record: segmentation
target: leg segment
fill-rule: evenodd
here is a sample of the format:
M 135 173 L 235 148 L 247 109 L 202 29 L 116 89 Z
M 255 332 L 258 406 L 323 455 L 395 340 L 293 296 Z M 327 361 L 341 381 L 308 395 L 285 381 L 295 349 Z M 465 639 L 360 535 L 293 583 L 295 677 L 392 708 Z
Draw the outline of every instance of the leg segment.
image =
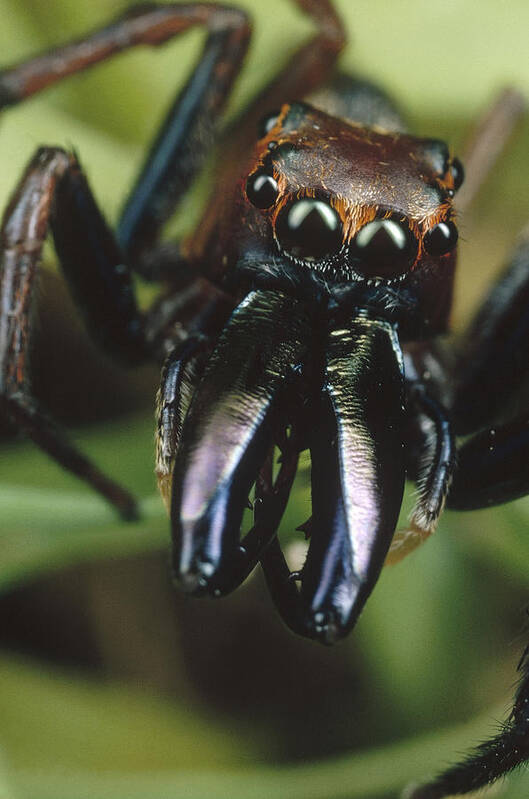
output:
M 523 234 L 504 273 L 493 287 L 465 334 L 460 347 L 460 353 L 455 375 L 456 387 L 452 410 L 456 432 L 463 434 L 470 433 L 505 417 L 510 402 L 520 393 L 529 373 L 529 350 L 527 346 L 529 331 L 529 228 Z
M 479 121 L 465 148 L 463 159 L 465 167 L 465 181 L 457 196 L 457 208 L 462 211 L 469 206 L 502 152 L 525 112 L 526 102 L 524 95 L 513 89 L 505 89 L 498 96 Z
M 130 10 L 114 22 L 81 39 L 6 69 L 0 73 L 0 108 L 16 104 L 73 74 L 80 72 L 121 52 L 139 45 L 160 46 L 175 36 L 197 25 L 205 25 L 214 30 L 231 29 L 241 29 L 242 38 L 248 38 L 247 19 L 242 11 L 209 3 L 196 3 L 189 3 L 160 5 L 147 3 Z
M 332 0 L 294 0 L 295 4 L 314 21 L 318 28 L 317 32 L 307 43 L 297 50 L 277 76 L 263 89 L 255 97 L 223 134 L 221 143 L 223 160 L 226 166 L 219 175 L 219 184 L 221 188 L 225 180 L 233 177 L 233 169 L 239 165 L 241 152 L 249 152 L 255 143 L 260 121 L 266 113 L 279 109 L 283 104 L 299 100 L 325 83 L 333 72 L 337 58 L 346 42 L 344 25 L 333 6 Z
M 529 717 L 527 711 L 529 704 L 529 668 L 528 651 L 526 650 L 519 667 L 522 675 L 521 681 L 515 697 L 513 709 L 508 719 L 495 737 L 482 744 L 462 762 L 450 768 L 431 782 L 406 793 L 406 799 L 442 799 L 456 795 L 463 795 L 485 787 L 524 763 L 529 759 Z
M 511 501 L 529 494 L 529 419 L 525 416 L 506 425 L 484 430 L 474 436 L 462 446 L 458 455 L 458 465 L 450 491 L 447 504 L 449 508 L 456 510 L 472 510 Z
M 90 484 L 128 518 L 135 515 L 135 503 L 130 495 L 102 474 L 68 443 L 52 421 L 43 413 L 30 393 L 28 374 L 28 355 L 31 308 L 38 263 L 49 224 L 56 236 L 57 250 L 73 293 L 86 303 L 84 310 L 88 326 L 115 355 L 132 363 L 141 361 L 145 355 L 141 323 L 132 292 L 129 273 L 121 262 L 121 256 L 99 212 L 75 158 L 58 149 L 38 150 L 5 213 L 1 236 L 3 261 L 0 276 L 0 401 L 5 412 L 42 448 L 69 470 Z
M 188 14 L 191 18 L 187 24 L 206 24 L 209 31 L 202 55 L 191 77 L 171 108 L 153 144 L 130 197 L 125 206 L 118 226 L 117 237 L 121 245 L 134 261 L 141 261 L 141 257 L 157 238 L 161 227 L 171 214 L 199 171 L 215 140 L 216 122 L 224 106 L 240 68 L 249 42 L 250 28 L 243 12 L 225 8 L 196 4 Z M 173 7 L 172 16 L 181 15 L 184 7 Z
M 144 256 L 200 167 L 214 139 L 216 119 L 224 107 L 248 45 L 250 30 L 246 15 L 240 10 L 211 3 L 145 5 L 133 10 L 115 22 L 83 39 L 8 69 L 0 74 L 0 108 L 17 103 L 68 76 L 83 70 L 133 46 L 142 45 L 159 46 L 175 36 L 197 25 L 205 26 L 209 33 L 199 65 L 173 105 L 153 146 L 121 218 L 117 238 L 134 268 L 149 277 L 151 270 Z M 251 144 L 255 136 L 255 126 L 265 110 L 302 96 L 325 81 L 345 40 L 342 24 L 332 6 L 331 0 L 295 0 L 297 5 L 317 23 L 320 31 L 306 46 L 300 49 L 279 76 L 258 96 L 245 116 L 245 125 L 238 121 L 226 136 L 224 161 L 239 157 L 241 150 Z
M 208 35 L 198 66 L 174 103 L 158 135 L 121 218 L 117 235 L 119 243 L 132 262 L 138 262 L 141 272 L 141 256 L 157 237 L 159 230 L 191 183 L 211 146 L 214 136 L 216 119 L 222 110 L 240 68 L 250 37 L 250 28 L 244 11 L 210 3 L 146 4 L 130 11 L 113 23 L 80 40 L 5 70 L 0 75 L 0 107 L 14 104 L 69 76 L 105 60 L 124 50 L 140 45 L 160 46 L 180 33 L 198 25 L 207 27 Z

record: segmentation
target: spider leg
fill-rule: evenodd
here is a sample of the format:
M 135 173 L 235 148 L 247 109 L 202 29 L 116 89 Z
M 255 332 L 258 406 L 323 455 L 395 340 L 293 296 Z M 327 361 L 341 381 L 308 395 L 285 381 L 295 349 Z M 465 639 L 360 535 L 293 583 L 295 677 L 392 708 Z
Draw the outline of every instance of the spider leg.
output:
M 385 564 L 393 564 L 398 562 L 415 549 L 435 531 L 446 500 L 456 462 L 456 453 L 455 442 L 447 412 L 439 402 L 431 396 L 423 385 L 418 383 L 411 386 L 410 404 L 420 414 L 419 421 L 423 442 L 417 478 L 417 499 L 411 514 L 409 526 L 405 529 L 396 532 L 391 544 Z
M 131 264 L 148 277 L 159 270 L 159 260 L 150 259 L 142 266 L 141 257 L 158 236 L 159 230 L 189 186 L 201 166 L 214 138 L 216 120 L 223 108 L 242 63 L 250 37 L 249 19 L 242 10 L 205 3 L 172 4 L 164 5 L 148 4 L 132 9 L 112 23 L 79 40 L 7 69 L 0 74 L 0 107 L 14 104 L 71 75 L 90 67 L 134 46 L 143 45 L 159 46 L 181 33 L 196 26 L 206 26 L 208 34 L 198 65 L 172 106 L 153 145 L 147 160 L 123 212 L 117 234 L 119 244 L 127 254 Z
M 458 455 L 458 467 L 454 475 L 447 502 L 448 508 L 456 510 L 473 510 L 511 501 L 529 494 L 529 419 L 524 415 L 507 424 L 481 431 L 466 442 L 460 449 Z
M 529 228 L 523 233 L 503 273 L 494 285 L 466 331 L 459 348 L 459 357 L 455 371 L 456 389 L 452 405 L 452 413 L 457 432 L 463 434 L 471 433 L 484 426 L 494 424 L 499 418 L 504 417 L 509 403 L 520 393 L 529 370 L 529 353 L 526 344 L 529 330 Z
M 0 75 L 0 108 L 15 104 L 67 77 L 90 67 L 134 46 L 143 45 L 159 46 L 181 33 L 198 25 L 207 27 L 208 35 L 197 67 L 169 110 L 124 209 L 118 226 L 117 240 L 129 257 L 129 265 L 148 279 L 157 279 L 160 273 L 179 269 L 185 261 L 177 247 L 164 245 L 156 256 L 152 258 L 152 247 L 163 224 L 171 214 L 200 168 L 216 137 L 216 121 L 223 109 L 246 52 L 251 32 L 247 16 L 242 10 L 208 3 L 165 4 L 147 4 L 131 10 L 114 22 L 79 40 L 6 69 Z M 343 25 L 329 0 L 295 0 L 297 6 L 317 23 L 319 30 L 309 43 L 300 49 L 272 83 L 263 90 L 244 114 L 245 124 L 238 120 L 226 133 L 223 144 L 223 162 L 237 164 L 242 149 L 254 142 L 257 123 L 265 109 L 271 109 L 320 85 L 328 76 L 345 41 Z
M 456 368 L 456 389 L 451 410 L 457 432 L 475 434 L 460 447 L 458 465 L 448 499 L 448 506 L 455 509 L 472 509 L 509 501 L 529 492 L 529 474 L 527 468 L 529 449 L 529 421 L 526 413 L 513 414 L 513 410 L 523 397 L 527 384 L 529 361 L 526 344 L 529 333 L 529 232 L 525 231 L 521 238 L 505 271 L 493 288 L 465 334 Z
M 232 187 L 234 174 L 239 168 L 242 152 L 248 152 L 255 143 L 258 126 L 264 112 L 274 109 L 322 84 L 334 68 L 334 63 L 345 42 L 344 28 L 330 0 L 294 0 L 295 4 L 317 24 L 318 30 L 308 43 L 299 49 L 275 78 L 254 99 L 220 136 L 219 149 L 222 155 L 222 165 L 216 188 L 212 193 L 212 202 L 191 242 L 186 242 L 183 253 L 174 246 L 162 245 L 160 251 L 148 252 L 163 223 L 168 219 L 195 176 L 217 136 L 219 126 L 215 124 L 238 72 L 248 44 L 250 31 L 246 17 L 241 11 L 238 18 L 233 8 L 208 7 L 210 33 L 196 71 L 170 110 L 153 145 L 134 188 L 125 206 L 118 228 L 118 240 L 133 260 L 134 268 L 148 279 L 153 279 L 167 260 L 166 273 L 174 274 L 188 256 L 191 261 L 200 261 L 209 248 L 206 243 L 210 229 L 209 220 L 216 221 L 218 213 L 218 198 L 225 195 Z
M 527 104 L 524 95 L 512 88 L 506 88 L 499 93 L 478 121 L 466 144 L 462 158 L 465 168 L 465 182 L 457 194 L 456 200 L 457 210 L 464 210 L 470 205 L 480 189 L 525 113 Z
M 174 576 L 184 589 L 191 593 L 221 593 L 234 586 L 233 565 L 244 555 L 239 548 L 240 525 L 249 490 L 264 460 L 273 432 L 274 411 L 287 385 L 287 378 L 295 379 L 295 368 L 303 359 L 310 342 L 310 328 L 303 303 L 274 291 L 254 291 L 238 306 L 221 335 L 194 395 L 184 423 L 181 443 L 176 458 L 173 477 L 171 514 L 174 544 Z M 243 562 L 236 583 L 244 579 L 247 564 Z M 276 532 L 273 528 L 266 537 L 267 541 Z
M 300 10 L 312 19 L 318 29 L 315 35 L 297 50 L 273 80 L 262 89 L 229 128 L 223 137 L 222 148 L 228 159 L 238 158 L 241 150 L 252 146 L 255 141 L 255 132 L 263 114 L 280 108 L 283 104 L 303 97 L 323 84 L 333 72 L 337 58 L 346 43 L 345 27 L 334 7 L 332 0 L 292 0 Z
M 29 165 L 5 213 L 2 230 L 2 266 L 0 277 L 0 398 L 3 410 L 43 449 L 70 471 L 90 484 L 127 518 L 135 516 L 135 503 L 130 494 L 104 475 L 72 446 L 31 395 L 28 377 L 28 353 L 31 310 L 39 259 L 48 228 L 52 229 L 59 258 L 71 291 L 81 304 L 87 325 L 95 337 L 115 356 L 128 363 L 140 363 L 146 356 L 141 319 L 135 303 L 129 272 L 122 262 L 121 255 L 99 211 L 75 157 L 57 148 L 40 149 Z
M 529 663 L 527 648 L 518 667 L 522 676 L 515 696 L 513 708 L 506 722 L 502 723 L 496 736 L 481 744 L 461 762 L 448 769 L 430 782 L 406 791 L 406 799 L 441 799 L 455 795 L 462 795 L 485 787 L 524 763 L 529 757 L 529 718 L 527 710 L 529 706 Z

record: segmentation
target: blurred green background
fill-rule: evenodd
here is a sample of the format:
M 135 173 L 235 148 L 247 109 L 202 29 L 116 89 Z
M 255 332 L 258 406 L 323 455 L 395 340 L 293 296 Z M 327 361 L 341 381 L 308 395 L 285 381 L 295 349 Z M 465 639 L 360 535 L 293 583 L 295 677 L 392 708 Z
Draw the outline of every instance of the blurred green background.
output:
M 434 539 L 399 566 L 385 572 L 353 635 L 333 650 L 295 638 L 282 628 L 257 573 L 235 595 L 220 602 L 187 601 L 172 591 L 167 568 L 168 527 L 153 479 L 152 409 L 158 370 L 147 368 L 131 376 L 107 363 L 88 342 L 55 269 L 50 247 L 41 283 L 33 366 L 36 392 L 68 427 L 79 446 L 142 498 L 143 521 L 123 526 L 97 498 L 5 428 L 0 443 L 0 507 L 1 511 L 0 612 L 3 648 L 0 657 L 0 799 L 266 799 L 343 799 L 396 797 L 405 784 L 438 770 L 492 731 L 508 709 L 517 662 L 527 640 L 529 502 L 470 514 L 446 514 Z M 377 80 L 395 95 L 418 133 L 446 138 L 457 153 L 474 118 L 502 85 L 515 85 L 529 96 L 528 4 L 447 0 L 440 5 L 426 0 L 336 0 L 352 38 L 341 65 Z M 76 146 L 102 206 L 113 221 L 163 111 L 199 50 L 202 35 L 196 32 L 157 51 L 140 50 L 74 79 L 3 115 L 0 127 L 0 198 L 3 204 L 28 158 L 39 144 Z M 454 326 L 459 329 L 500 266 L 528 213 L 529 127 L 525 122 L 461 225 L 462 243 Z M 108 20 L 128 4 L 106 0 L 0 0 L 2 62 L 12 63 Z M 256 19 L 254 42 L 230 109 L 238 109 L 312 29 L 286 0 L 240 0 Z M 283 526 L 286 536 L 308 513 L 308 474 L 304 471 Z M 206 176 L 183 206 L 171 230 L 179 232 L 192 228 L 208 185 Z M 520 773 L 494 794 L 516 799 L 529 795 L 529 777 Z

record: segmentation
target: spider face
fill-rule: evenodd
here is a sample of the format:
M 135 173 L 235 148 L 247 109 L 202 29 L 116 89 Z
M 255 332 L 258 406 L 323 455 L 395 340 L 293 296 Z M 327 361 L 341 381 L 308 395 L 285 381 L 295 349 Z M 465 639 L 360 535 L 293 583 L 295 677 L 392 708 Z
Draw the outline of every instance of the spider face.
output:
M 403 280 L 410 272 L 432 265 L 433 260 L 452 252 L 457 241 L 451 198 L 462 181 L 462 169 L 458 161 L 450 162 L 446 146 L 440 142 L 387 133 L 344 122 L 303 103 L 284 107 L 279 115 L 270 117 L 258 146 L 254 165 L 244 185 L 245 200 L 261 212 L 272 231 L 276 252 L 289 261 L 335 282 L 384 281 L 387 285 Z
M 344 121 L 303 103 L 294 103 L 266 119 L 250 166 L 242 180 L 236 218 L 230 221 L 232 240 L 230 260 L 235 283 L 248 276 L 250 284 L 290 290 L 294 284 L 299 292 L 316 300 L 324 296 L 342 307 L 362 305 L 400 324 L 404 338 L 440 332 L 445 326 L 450 304 L 458 234 L 451 199 L 463 181 L 463 171 L 458 159 L 451 160 L 444 142 L 387 132 Z

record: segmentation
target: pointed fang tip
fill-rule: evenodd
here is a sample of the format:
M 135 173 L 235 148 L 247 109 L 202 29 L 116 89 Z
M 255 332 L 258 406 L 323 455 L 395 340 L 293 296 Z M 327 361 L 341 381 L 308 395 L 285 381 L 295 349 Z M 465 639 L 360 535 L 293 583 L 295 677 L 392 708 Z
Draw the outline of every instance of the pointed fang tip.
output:
M 184 571 L 179 568 L 175 568 L 174 573 L 174 584 L 184 593 L 191 596 L 203 596 L 208 594 L 215 597 L 218 593 L 212 589 L 211 580 L 215 573 L 215 567 L 211 562 L 198 560 L 190 564 Z
M 307 630 L 310 637 L 324 644 L 329 646 L 334 644 L 346 635 L 347 631 L 339 622 L 335 613 L 331 611 L 325 612 L 316 612 L 307 623 Z

